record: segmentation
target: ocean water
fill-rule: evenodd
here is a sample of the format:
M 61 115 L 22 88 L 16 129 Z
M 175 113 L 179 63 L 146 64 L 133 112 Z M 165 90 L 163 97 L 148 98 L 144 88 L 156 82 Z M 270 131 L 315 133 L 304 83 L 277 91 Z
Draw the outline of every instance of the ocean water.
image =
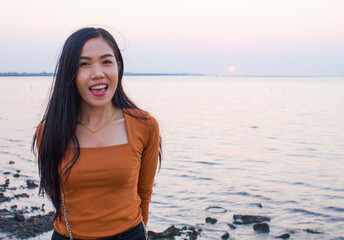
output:
M 162 231 L 173 224 L 179 227 L 186 225 L 202 227 L 203 231 L 199 239 L 221 239 L 222 234 L 228 232 L 232 239 L 272 239 L 283 233 L 292 232 L 290 239 L 339 239 L 344 236 L 344 78 L 242 77 L 182 76 L 124 76 L 124 86 L 129 96 L 142 108 L 148 111 L 159 120 L 163 140 L 164 156 L 161 170 L 157 175 L 152 199 L 149 226 L 149 230 Z M 14 204 L 23 209 L 44 204 L 47 212 L 52 209 L 48 199 L 38 196 L 37 189 L 29 190 L 24 188 L 26 179 L 38 180 L 37 166 L 30 147 L 35 127 L 42 117 L 53 77 L 1 77 L 0 112 L 0 184 L 9 178 L 11 188 L 16 186 L 16 190 L 5 192 L 6 197 L 26 192 L 31 198 L 22 198 L 3 203 L 0 207 L 9 209 Z M 253 231 L 252 225 L 240 225 L 235 229 L 230 229 L 226 223 L 233 223 L 233 214 L 249 214 L 269 216 L 270 234 L 258 234 Z M 213 225 L 204 223 L 207 216 L 217 218 L 218 222 Z M 324 232 L 320 234 L 306 233 L 305 228 Z M 48 239 L 51 232 L 33 239 Z M 12 176 L 19 171 L 19 179 Z M 261 203 L 263 208 L 257 207 L 255 203 Z M 38 211 L 26 215 L 36 215 Z

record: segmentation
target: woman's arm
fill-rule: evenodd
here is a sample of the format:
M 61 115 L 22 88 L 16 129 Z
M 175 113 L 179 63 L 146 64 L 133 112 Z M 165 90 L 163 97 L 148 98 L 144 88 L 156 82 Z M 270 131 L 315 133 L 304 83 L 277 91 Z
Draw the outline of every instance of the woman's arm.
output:
M 141 160 L 141 167 L 139 173 L 138 189 L 138 193 L 141 199 L 141 203 L 140 207 L 142 211 L 143 220 L 146 226 L 147 225 L 149 214 L 149 204 L 151 200 L 151 196 L 157 167 L 158 162 L 159 150 L 159 127 L 158 123 L 154 118 L 149 116 L 150 117 L 148 125 L 146 127 L 146 131 L 145 144 Z

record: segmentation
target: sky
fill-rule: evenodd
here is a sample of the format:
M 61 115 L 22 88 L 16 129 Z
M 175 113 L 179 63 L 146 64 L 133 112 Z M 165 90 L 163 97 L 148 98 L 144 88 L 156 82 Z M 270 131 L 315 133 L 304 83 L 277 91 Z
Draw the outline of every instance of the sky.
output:
M 86 26 L 100 26 L 106 28 L 114 35 L 122 50 L 126 72 L 141 73 L 192 73 L 214 75 L 255 75 L 264 76 L 268 75 L 325 76 L 344 76 L 344 0 L 338 0 L 172 0 L 128 0 L 124 1 L 112 0 L 61 0 L 57 1 L 37 0 L 0 0 L 0 72 L 53 72 L 61 49 L 66 38 L 75 31 Z

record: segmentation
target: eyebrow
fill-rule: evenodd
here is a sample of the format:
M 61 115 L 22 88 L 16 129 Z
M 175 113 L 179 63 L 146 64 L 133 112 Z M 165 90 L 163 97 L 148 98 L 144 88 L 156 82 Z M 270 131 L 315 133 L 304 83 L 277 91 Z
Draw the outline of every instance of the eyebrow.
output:
M 115 57 L 111 54 L 105 54 L 101 56 L 100 55 L 100 59 L 102 59 L 108 57 Z M 80 56 L 80 59 L 90 60 L 92 58 L 85 56 Z

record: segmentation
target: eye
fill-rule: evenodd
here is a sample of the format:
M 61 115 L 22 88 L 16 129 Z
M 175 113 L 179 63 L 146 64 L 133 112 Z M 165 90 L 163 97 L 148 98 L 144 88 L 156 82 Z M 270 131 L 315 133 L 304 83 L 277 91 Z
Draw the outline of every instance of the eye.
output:
M 81 62 L 79 66 L 88 66 L 90 64 L 87 62 Z
M 112 61 L 108 60 L 104 60 L 103 63 L 104 64 L 112 64 Z

